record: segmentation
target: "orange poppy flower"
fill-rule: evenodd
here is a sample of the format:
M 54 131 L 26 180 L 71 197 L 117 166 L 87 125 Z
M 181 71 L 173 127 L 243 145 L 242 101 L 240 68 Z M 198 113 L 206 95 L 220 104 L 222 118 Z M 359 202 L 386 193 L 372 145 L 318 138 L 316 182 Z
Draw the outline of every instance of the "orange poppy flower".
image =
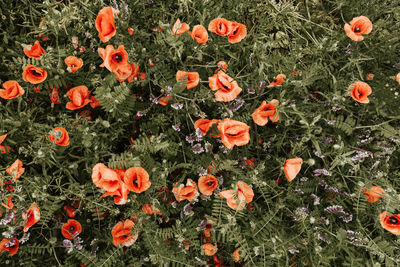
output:
M 14 205 L 12 201 L 13 195 L 8 195 L 6 199 L 6 203 L 3 202 L 2 205 L 4 207 L 7 209 L 11 210 L 12 208 L 13 210 Z
M 61 228 L 61 232 L 64 237 L 68 239 L 73 239 L 82 232 L 82 228 L 81 224 L 77 221 L 73 219 L 69 219 Z
M 276 76 L 273 80 L 273 81 L 266 87 L 271 88 L 277 85 L 281 85 L 284 81 L 285 78 L 286 80 L 286 75 L 284 74 L 280 74 Z
M 217 64 L 218 69 L 214 72 L 217 72 L 221 70 L 225 72 L 226 72 L 226 70 L 228 66 L 226 62 L 224 61 L 219 61 Z
M 140 81 L 144 81 L 146 77 L 145 73 L 143 72 L 142 71 L 139 75 L 139 79 Z
M 211 120 L 205 119 L 201 118 L 203 119 L 198 119 L 194 124 L 194 128 L 196 129 L 200 129 L 202 131 L 203 135 L 206 135 L 208 132 L 210 128 L 214 123 L 218 123 L 219 120 L 215 119 Z
M 105 49 L 103 48 L 99 48 L 98 50 L 100 57 L 105 61 L 99 66 L 102 67 L 106 67 L 110 72 L 114 72 L 117 68 L 119 66 L 125 66 L 128 61 L 128 54 L 124 48 L 124 45 L 120 45 L 116 50 L 112 45 L 107 45 Z
M 219 193 L 219 197 L 226 198 L 227 202 L 227 205 L 231 208 L 237 210 L 241 210 L 245 207 L 246 203 L 250 203 L 254 197 L 254 193 L 251 187 L 247 185 L 248 184 L 242 181 L 237 182 L 237 190 L 233 189 L 222 191 Z
M 215 94 L 216 100 L 219 101 L 224 102 L 228 102 L 233 100 L 240 94 L 242 90 L 238 85 L 236 81 L 231 77 L 227 75 L 224 71 L 219 71 L 219 72 L 211 77 L 209 77 L 209 85 L 212 91 L 218 90 Z
M 198 181 L 198 184 L 199 190 L 202 194 L 206 195 L 211 196 L 213 192 L 217 187 L 218 186 L 218 182 L 216 177 L 210 174 L 205 175 L 207 176 L 201 176 Z
M 39 42 L 40 41 L 35 41 L 34 45 L 29 45 L 29 49 L 25 49 L 25 47 L 23 50 L 26 56 L 27 56 L 30 58 L 40 59 L 41 56 L 45 54 L 45 51 L 41 46 Z
M 193 28 L 192 32 L 189 31 L 188 33 L 192 38 L 194 41 L 196 38 L 197 43 L 204 44 L 208 41 L 208 33 L 204 26 L 200 25 L 195 25 Z
M 10 152 L 11 149 L 10 146 L 7 146 L 7 147 L 3 145 L 0 145 L 0 151 L 3 155 L 4 154 L 8 152 Z
M 168 104 L 172 99 L 173 98 L 172 95 L 167 95 L 169 96 L 164 96 L 159 99 L 158 104 L 162 105 L 163 106 L 169 105 Z
M 180 19 L 178 18 L 174 24 L 172 30 L 173 35 L 180 35 L 184 33 L 189 30 L 190 27 L 189 26 L 187 23 L 181 23 Z
M 363 193 L 368 196 L 368 197 L 367 201 L 371 203 L 377 202 L 380 198 L 386 198 L 380 194 L 385 192 L 381 187 L 377 186 L 373 186 L 368 190 L 364 190 Z
M 66 94 L 69 98 L 71 101 L 66 104 L 66 108 L 70 110 L 75 110 L 81 108 L 89 103 L 90 103 L 90 92 L 86 86 L 81 85 L 70 89 Z
M 2 144 L 2 143 L 6 138 L 8 134 L 4 134 L 0 136 L 0 144 Z
M 114 18 L 114 13 L 112 8 L 110 7 L 104 7 L 104 8 L 100 10 L 96 18 L 96 28 L 99 33 L 99 37 L 102 42 L 106 42 L 110 40 L 116 33 L 116 30 Z
M 297 175 L 300 171 L 301 170 L 302 158 L 292 158 L 294 159 L 289 159 L 285 161 L 284 168 L 284 173 L 288 181 L 291 182 Z
M 101 104 L 94 96 L 90 96 L 90 106 L 93 108 L 97 108 L 95 107 L 101 106 Z M 90 113 L 89 110 L 88 112 Z
M 230 34 L 232 32 L 233 28 L 232 22 L 227 20 L 223 18 L 216 18 L 211 21 L 208 26 L 208 31 L 209 31 L 221 36 L 226 36 Z
M 232 22 L 232 30 L 228 35 L 228 42 L 232 43 L 232 44 L 240 42 L 240 41 L 246 37 L 247 33 L 247 29 L 245 25 L 240 23 L 234 22 Z
M 390 216 L 389 216 L 387 212 L 384 212 L 380 214 L 380 223 L 382 227 L 393 234 L 398 235 L 400 235 L 400 214 L 394 214 Z
M 4 99 L 10 99 L 18 97 L 24 94 L 24 89 L 20 86 L 18 82 L 14 80 L 10 80 L 3 83 L 3 85 L 4 89 L 0 89 L 0 97 Z
M 150 215 L 151 215 L 155 213 L 159 215 L 162 215 L 162 212 L 157 208 L 153 209 L 155 208 L 150 204 L 144 204 L 142 207 L 142 211 Z
M 364 82 L 359 81 L 355 83 L 354 83 L 349 86 L 348 90 L 351 91 L 351 95 L 353 99 L 360 103 L 369 103 L 369 101 L 368 96 L 372 93 L 372 89 L 371 88 L 368 84 Z
M 25 217 L 24 220 L 28 220 L 27 221 L 24 227 L 23 231 L 26 232 L 28 231 L 30 227 L 31 227 L 35 224 L 40 220 L 40 211 L 35 201 L 34 203 L 32 203 L 28 210 L 28 211 L 24 217 Z
M 350 25 L 346 23 L 344 27 L 345 32 L 347 36 L 351 39 L 355 41 L 361 41 L 365 38 L 362 36 L 365 34 L 369 34 L 372 30 L 372 23 L 367 17 L 363 16 L 353 18 L 350 22 Z
M 235 145 L 238 146 L 242 146 L 248 144 L 250 140 L 249 129 L 250 127 L 246 124 L 242 122 L 225 118 L 225 119 L 218 123 L 217 127 L 221 134 L 221 140 L 224 145 L 229 149 L 232 149 Z
M 52 91 L 50 97 L 51 102 L 55 104 L 61 104 L 58 99 L 59 93 L 55 86 L 52 89 Z
M 120 244 L 123 246 L 129 247 L 135 243 L 138 237 L 138 233 L 137 233 L 133 235 L 132 234 L 131 232 L 134 225 L 134 221 L 128 219 L 123 222 L 119 222 L 114 226 L 112 230 L 113 242 L 114 246 L 118 246 Z
M 102 163 L 98 163 L 93 167 L 92 172 L 92 180 L 93 182 L 96 186 L 109 192 L 115 192 L 120 186 L 120 180 L 117 173 L 113 170 L 107 167 L 103 164 Z
M 395 80 L 400 84 L 400 71 L 396 76 Z
M 58 145 L 63 146 L 68 146 L 69 144 L 69 137 L 68 133 L 65 128 L 61 127 L 57 127 L 52 130 L 52 134 L 48 136 L 48 139 Z
M 199 84 L 200 79 L 199 77 L 199 73 L 195 72 L 191 72 L 179 71 L 176 74 L 176 78 L 177 82 L 183 82 L 186 76 L 187 80 L 187 84 L 186 85 L 187 89 L 191 89 L 195 87 Z
M 149 175 L 145 169 L 141 167 L 132 167 L 128 169 L 127 169 L 124 176 L 124 180 L 123 180 L 129 190 L 136 193 L 141 193 L 147 190 L 151 185 L 151 183 L 149 179 Z
M 233 254 L 233 258 L 235 262 L 238 262 L 240 260 L 239 249 L 238 247 L 233 253 L 232 256 Z
M 25 68 L 23 72 L 22 76 L 24 80 L 31 83 L 32 84 L 37 84 L 43 82 L 47 77 L 47 72 L 43 69 L 39 67 L 31 66 L 33 65 L 28 64 Z
M 187 179 L 186 186 L 183 184 L 179 184 L 181 185 L 177 186 L 178 183 L 176 183 L 172 190 L 173 193 L 177 201 L 179 202 L 186 199 L 187 200 L 191 202 L 197 198 L 199 194 L 198 192 L 196 183 L 192 180 L 191 179 Z
M 216 252 L 216 250 L 215 246 L 210 243 L 207 243 L 203 245 L 203 247 L 205 255 L 209 256 L 213 256 Z
M 130 77 L 132 73 L 132 69 L 131 64 L 130 65 L 127 61 L 124 65 L 119 65 L 113 72 L 116 76 L 116 77 L 119 82 L 123 82 L 124 81 Z
M 139 73 L 139 65 L 134 63 L 129 64 L 131 65 L 131 73 L 129 77 L 127 79 L 129 83 L 133 82 L 137 77 Z
M 9 174 L 14 176 L 15 180 L 17 179 L 24 173 L 25 169 L 23 168 L 23 164 L 21 160 L 17 159 L 11 166 L 6 169 L 6 172 Z
M 373 80 L 374 78 L 374 74 L 370 73 L 369 72 L 366 76 L 366 79 L 369 80 Z
M 204 233 L 205 237 L 210 237 L 211 235 L 211 229 L 213 228 L 211 223 L 207 223 L 205 227 Z
M 76 216 L 76 209 L 70 206 L 64 206 L 64 211 L 66 212 L 67 216 L 72 218 Z
M 67 69 L 68 71 L 73 73 L 80 69 L 83 65 L 83 60 L 74 56 L 68 56 L 64 61 L 67 66 Z
M 19 243 L 18 239 L 14 238 L 9 239 L 7 238 L 3 238 L 3 239 L 0 243 L 0 252 L 3 252 L 8 251 L 10 254 L 10 256 L 14 256 L 17 252 L 19 248 Z
M 279 101 L 275 99 L 274 99 L 269 103 L 267 105 L 266 101 L 263 101 L 260 106 L 256 109 L 254 111 L 252 115 L 253 120 L 257 125 L 262 126 L 266 125 L 268 123 L 268 119 L 269 119 L 274 122 L 276 122 L 279 120 L 279 116 L 277 112 L 277 106 L 279 105 Z
M 122 205 L 126 203 L 127 203 L 128 199 L 129 190 L 126 184 L 121 182 L 120 182 L 116 191 L 110 191 L 105 193 L 101 196 L 99 197 L 101 198 L 109 196 L 114 196 L 114 203 L 118 205 Z
M 131 35 L 135 34 L 134 33 L 134 32 L 133 28 L 129 27 L 128 29 L 128 33 Z

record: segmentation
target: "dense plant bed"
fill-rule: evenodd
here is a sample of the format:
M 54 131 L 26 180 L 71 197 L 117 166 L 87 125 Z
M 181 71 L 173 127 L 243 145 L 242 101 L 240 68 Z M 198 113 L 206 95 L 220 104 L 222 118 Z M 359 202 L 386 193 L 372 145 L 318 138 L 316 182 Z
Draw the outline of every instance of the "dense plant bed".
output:
M 0 64 L 0 232 L 0 260 L 11 266 L 262 266 L 395 266 L 400 260 L 400 248 L 397 237 L 400 233 L 399 151 L 400 32 L 400 7 L 396 1 L 345 0 L 265 1 L 189 1 L 99 1 L 24 1 L 1 3 Z

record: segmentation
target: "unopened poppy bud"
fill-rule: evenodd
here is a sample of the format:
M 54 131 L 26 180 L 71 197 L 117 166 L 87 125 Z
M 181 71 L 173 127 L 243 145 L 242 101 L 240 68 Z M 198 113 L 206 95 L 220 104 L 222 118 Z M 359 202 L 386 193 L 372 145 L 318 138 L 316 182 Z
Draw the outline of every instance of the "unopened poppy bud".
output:
M 336 150 L 340 149 L 341 146 L 337 144 L 336 144 L 332 146 L 334 147 L 333 148 Z
M 311 158 L 312 159 L 310 159 L 306 162 L 311 166 L 313 166 L 315 164 L 315 160 Z

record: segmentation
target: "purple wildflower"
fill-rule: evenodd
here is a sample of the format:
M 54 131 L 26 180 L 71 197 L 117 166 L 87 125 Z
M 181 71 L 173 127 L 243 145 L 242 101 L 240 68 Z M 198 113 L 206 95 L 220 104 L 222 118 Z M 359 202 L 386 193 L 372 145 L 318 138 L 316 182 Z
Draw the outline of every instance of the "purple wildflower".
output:
M 290 248 L 288 251 L 289 253 L 293 254 L 300 253 L 298 252 L 300 251 L 295 248 Z
M 195 154 L 199 154 L 203 152 L 204 152 L 204 150 L 202 146 L 200 145 L 202 144 L 197 143 L 199 144 L 196 144 L 192 146 L 192 150 Z
M 172 127 L 174 130 L 179 132 L 180 130 L 180 123 L 177 124 L 173 125 L 172 126 Z
M 159 100 L 160 99 L 154 96 L 155 95 L 150 94 L 149 98 L 151 102 L 152 102 L 156 104 L 158 104 Z
M 307 208 L 303 207 L 298 207 L 294 212 L 294 218 L 296 221 L 303 220 L 309 215 L 309 212 Z
M 11 210 L 5 217 L 4 219 L 0 220 L 0 225 L 6 225 L 11 222 L 15 215 Z
M 343 207 L 339 205 L 332 205 L 334 206 L 330 206 L 324 209 L 324 212 L 327 213 L 332 213 L 336 214 L 344 212 L 343 211 Z
M 147 112 L 145 111 L 138 111 L 136 115 L 136 116 L 141 117 L 145 116 Z
M 205 148 L 206 152 L 211 152 L 213 147 L 211 143 L 207 142 L 205 144 Z
M 200 166 L 197 170 L 197 171 L 199 175 L 199 176 L 203 176 L 207 175 L 207 170 L 205 168 L 201 167 Z
M 77 236 L 77 237 L 74 238 L 74 246 L 77 250 L 81 250 L 83 247 L 82 243 L 83 243 L 82 239 L 81 238 Z
M 63 241 L 63 245 L 66 249 L 67 253 L 69 253 L 73 250 L 73 246 L 74 247 L 72 242 L 70 240 L 66 239 L 64 240 Z
M 308 179 L 307 177 L 301 177 L 300 180 L 301 182 L 305 182 L 309 180 Z
M 317 169 L 313 171 L 313 172 L 315 176 L 319 176 L 323 174 L 323 175 L 327 176 L 331 176 L 331 174 L 328 170 L 324 169 Z
M 296 189 L 292 191 L 296 194 L 304 194 L 304 192 L 300 189 Z
M 319 205 L 320 203 L 320 199 L 317 195 L 313 194 L 309 195 L 314 199 L 314 205 Z
M 181 103 L 173 103 L 175 104 L 171 104 L 171 107 L 175 109 L 175 110 L 179 110 L 183 108 L 183 104 Z
M 19 240 L 20 244 L 22 244 L 28 241 L 30 236 L 30 233 L 25 232 L 23 235 L 23 237 Z
M 325 119 L 325 121 L 326 121 L 328 125 L 334 125 L 336 121 L 334 120 L 329 120 Z
M 195 137 L 192 135 L 188 136 L 186 136 L 186 141 L 191 144 L 193 144 L 195 141 Z
M 251 88 L 248 88 L 248 93 L 251 94 L 255 94 L 255 89 Z

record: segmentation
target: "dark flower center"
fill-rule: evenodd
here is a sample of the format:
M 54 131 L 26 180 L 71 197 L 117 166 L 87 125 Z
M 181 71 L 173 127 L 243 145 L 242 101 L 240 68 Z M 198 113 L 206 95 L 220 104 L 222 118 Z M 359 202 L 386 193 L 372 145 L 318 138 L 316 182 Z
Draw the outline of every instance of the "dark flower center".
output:
M 133 179 L 133 185 L 137 187 L 138 187 L 138 182 L 137 177 L 134 181 Z
M 114 56 L 116 62 L 119 63 L 123 60 L 123 58 L 120 54 L 116 54 L 115 57 Z
M 393 224 L 397 224 L 399 222 L 397 218 L 393 216 L 392 215 L 389 219 L 390 223 Z
M 359 27 L 356 27 L 354 30 L 355 33 L 359 33 L 361 31 Z
M 128 235 L 125 235 L 121 236 L 121 238 L 125 239 L 129 236 Z
M 71 64 L 72 69 L 73 68 L 77 66 L 75 64 Z
M 277 79 L 273 79 L 273 82 L 276 83 L 277 81 Z
M 41 73 L 37 72 L 36 70 L 32 70 L 32 74 L 35 76 L 41 76 Z
M 69 229 L 70 232 L 74 232 L 75 230 L 75 226 L 70 226 Z
M 206 183 L 208 186 L 211 186 L 215 183 L 212 181 L 210 181 Z

